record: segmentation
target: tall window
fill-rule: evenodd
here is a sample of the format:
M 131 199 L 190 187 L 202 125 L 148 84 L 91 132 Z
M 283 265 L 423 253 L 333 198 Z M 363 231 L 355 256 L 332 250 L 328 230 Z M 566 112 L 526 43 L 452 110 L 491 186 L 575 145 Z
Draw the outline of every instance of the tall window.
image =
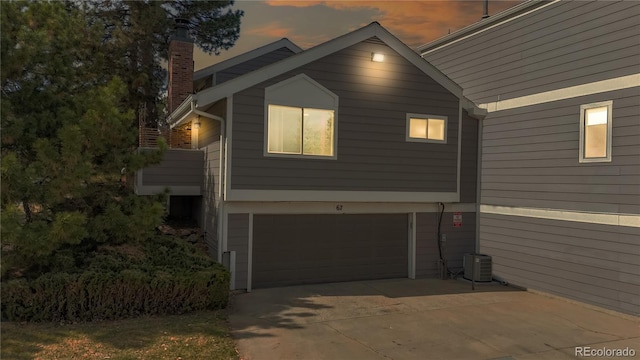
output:
M 334 155 L 334 111 L 330 110 L 273 105 L 268 105 L 268 141 L 267 152 L 274 154 L 292 154 L 316 156 L 326 156 L 330 157 Z
M 580 143 L 579 162 L 611 162 L 612 118 L 612 101 L 602 102 L 584 105 L 580 107 L 581 114 L 580 119 Z
M 406 140 L 409 141 L 425 142 L 446 143 L 446 133 L 447 117 L 445 116 L 426 115 L 414 114 L 407 114 L 407 129 Z

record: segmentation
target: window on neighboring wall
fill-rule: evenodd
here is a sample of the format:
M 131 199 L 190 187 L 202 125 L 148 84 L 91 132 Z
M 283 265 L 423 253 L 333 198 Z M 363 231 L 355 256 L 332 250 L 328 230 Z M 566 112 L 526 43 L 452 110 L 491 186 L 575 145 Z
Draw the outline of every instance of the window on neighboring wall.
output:
M 268 141 L 267 152 L 273 154 L 290 154 L 333 157 L 334 153 L 334 111 L 330 110 L 273 105 L 268 105 Z
M 579 162 L 611 162 L 612 120 L 612 101 L 606 101 L 584 105 L 580 107 L 581 114 L 580 117 L 580 143 Z
M 407 114 L 407 126 L 406 140 L 409 141 L 425 142 L 446 143 L 447 117 L 445 116 L 426 115 L 414 114 Z

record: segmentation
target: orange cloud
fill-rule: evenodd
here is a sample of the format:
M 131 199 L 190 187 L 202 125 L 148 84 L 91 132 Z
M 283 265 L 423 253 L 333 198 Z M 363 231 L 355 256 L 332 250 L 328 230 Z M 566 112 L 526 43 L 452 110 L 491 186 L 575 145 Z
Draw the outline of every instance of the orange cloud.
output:
M 277 22 L 272 22 L 264 26 L 250 29 L 244 32 L 246 34 L 257 36 L 276 38 L 280 38 L 287 37 L 291 34 L 293 30 L 289 28 L 284 27 Z
M 283 0 L 271 0 L 266 3 L 272 6 L 280 6 L 307 7 L 321 5 L 338 10 L 355 10 L 367 8 L 376 10 L 381 16 L 370 20 L 379 22 L 409 46 L 416 47 L 433 40 L 480 20 L 482 13 L 482 1 L 359 1 L 331 1 L 303 0 L 299 1 Z M 494 2 L 489 3 L 490 14 L 494 14 L 513 6 L 523 0 Z
M 245 32 L 245 34 L 273 39 L 277 39 L 286 37 L 299 46 L 304 49 L 306 49 L 327 41 L 331 39 L 328 35 L 321 34 L 313 35 L 303 35 L 296 31 L 295 29 L 281 25 L 279 22 L 272 22 L 264 26 L 250 29 Z

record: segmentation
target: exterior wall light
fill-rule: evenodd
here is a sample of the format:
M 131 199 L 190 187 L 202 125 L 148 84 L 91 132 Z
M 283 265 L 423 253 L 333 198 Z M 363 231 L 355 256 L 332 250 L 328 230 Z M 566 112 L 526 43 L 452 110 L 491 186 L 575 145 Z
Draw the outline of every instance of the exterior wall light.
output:
M 201 126 L 200 117 L 199 115 L 197 119 L 193 124 L 195 129 L 200 129 Z
M 376 62 L 383 62 L 385 57 L 385 55 L 381 53 L 372 53 L 371 57 L 371 61 Z

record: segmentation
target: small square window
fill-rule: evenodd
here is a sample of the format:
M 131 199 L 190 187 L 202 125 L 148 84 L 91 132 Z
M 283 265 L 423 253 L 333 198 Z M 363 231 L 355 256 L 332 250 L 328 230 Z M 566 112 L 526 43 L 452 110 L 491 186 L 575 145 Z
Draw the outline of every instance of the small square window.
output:
M 407 130 L 406 141 L 446 143 L 446 133 L 447 117 L 445 116 L 424 115 L 416 114 L 407 114 Z
M 580 141 L 579 162 L 611 162 L 612 118 L 612 101 L 602 102 L 584 105 L 580 107 Z

